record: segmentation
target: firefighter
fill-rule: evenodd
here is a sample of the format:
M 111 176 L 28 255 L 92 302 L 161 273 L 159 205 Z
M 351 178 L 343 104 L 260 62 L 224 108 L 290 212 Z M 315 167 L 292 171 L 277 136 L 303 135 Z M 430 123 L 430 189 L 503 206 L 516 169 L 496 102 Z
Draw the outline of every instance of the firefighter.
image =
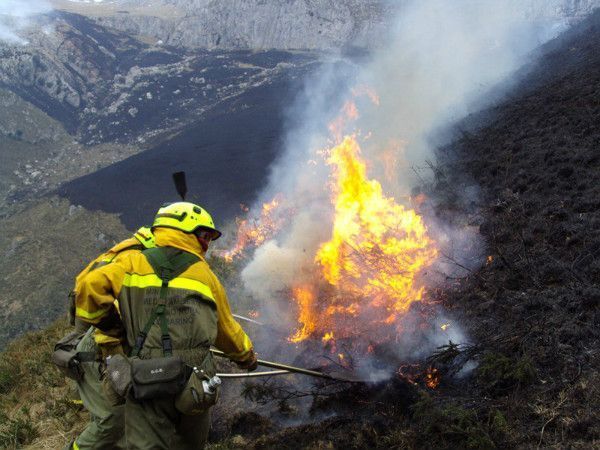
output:
M 84 407 L 89 411 L 91 420 L 83 431 L 67 448 L 77 450 L 93 449 L 100 450 L 125 449 L 124 428 L 124 407 L 119 405 L 114 406 L 109 403 L 104 394 L 101 386 L 100 373 L 100 366 L 97 356 L 100 350 L 97 344 L 102 344 L 106 348 L 120 343 L 114 337 L 104 335 L 100 332 L 95 332 L 94 328 L 74 317 L 75 305 L 70 308 L 71 319 L 75 326 L 75 330 L 83 335 L 76 348 L 77 355 L 91 355 L 88 361 L 82 361 L 81 366 L 83 373 L 83 377 L 77 381 L 77 388 Z M 84 277 L 92 271 L 111 262 L 117 255 L 132 252 L 139 252 L 144 249 L 154 247 L 154 237 L 150 229 L 142 226 L 132 237 L 117 244 L 93 261 L 77 276 L 73 293 L 76 296 Z
M 125 397 L 125 429 L 128 449 L 200 449 L 205 445 L 210 424 L 210 404 L 217 399 L 202 391 L 202 383 L 214 376 L 216 371 L 209 348 L 213 345 L 223 351 L 242 369 L 255 370 L 257 362 L 251 341 L 232 315 L 225 290 L 206 262 L 205 255 L 211 242 L 221 236 L 208 212 L 199 206 L 188 202 L 178 202 L 163 206 L 157 213 L 153 225 L 156 247 L 142 252 L 117 255 L 111 263 L 90 272 L 82 281 L 76 300 L 76 314 L 79 319 L 96 327 L 106 335 L 118 340 L 102 346 L 107 359 L 107 375 L 105 379 L 106 390 Z M 123 375 L 127 370 L 109 371 L 113 362 L 124 360 L 130 365 L 131 379 L 126 384 L 128 390 L 116 389 L 115 376 Z M 197 402 L 197 408 L 183 413 L 181 405 Z M 181 401 L 183 394 L 190 394 L 188 401 Z M 119 311 L 115 306 L 115 298 L 119 303 Z

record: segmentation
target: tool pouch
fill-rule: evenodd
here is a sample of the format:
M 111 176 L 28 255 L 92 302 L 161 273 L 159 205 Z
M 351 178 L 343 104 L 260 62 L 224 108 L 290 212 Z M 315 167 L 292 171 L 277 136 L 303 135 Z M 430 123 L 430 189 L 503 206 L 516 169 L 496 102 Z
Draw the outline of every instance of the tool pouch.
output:
M 77 346 L 86 333 L 72 332 L 60 340 L 55 346 L 52 355 L 52 361 L 61 372 L 66 376 L 77 381 L 82 381 L 84 372 L 81 366 L 81 362 L 78 358 Z
M 198 372 L 194 371 L 190 376 L 184 388 L 175 400 L 175 406 L 178 411 L 185 415 L 198 415 L 203 413 L 216 404 L 220 395 L 220 387 L 217 387 L 214 394 L 205 392 L 202 381 L 211 379 L 202 371 Z
M 132 395 L 135 400 L 149 400 L 162 397 L 174 396 L 180 393 L 186 384 L 188 372 L 185 365 L 180 357 L 167 356 L 159 358 L 145 359 L 131 358 Z

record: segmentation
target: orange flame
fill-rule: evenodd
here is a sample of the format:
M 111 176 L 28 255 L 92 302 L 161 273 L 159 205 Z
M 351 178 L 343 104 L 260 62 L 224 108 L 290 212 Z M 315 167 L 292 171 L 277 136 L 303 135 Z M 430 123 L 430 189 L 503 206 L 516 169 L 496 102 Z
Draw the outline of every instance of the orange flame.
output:
M 344 129 L 348 122 L 357 120 L 359 118 L 359 114 L 358 109 L 356 105 L 353 101 L 347 101 L 342 108 L 342 113 L 334 120 L 329 124 L 329 130 L 333 136 L 336 143 L 341 141 L 343 137 Z
M 335 210 L 331 240 L 322 244 L 315 257 L 321 268 L 321 276 L 336 292 L 334 296 L 319 291 L 317 287 L 309 291 L 304 288 L 293 292 L 299 307 L 299 321 L 303 326 L 290 339 L 295 343 L 317 334 L 323 335 L 326 331 L 323 327 L 330 329 L 337 324 L 336 335 L 349 335 L 358 332 L 352 326 L 343 327 L 342 323 L 353 317 L 368 315 L 370 321 L 377 323 L 394 324 L 409 308 L 412 303 L 423 299 L 424 289 L 418 281 L 418 275 L 436 259 L 437 251 L 420 216 L 414 211 L 396 203 L 393 197 L 385 197 L 380 182 L 368 179 L 366 164 L 361 158 L 359 145 L 354 136 L 346 136 L 339 145 L 331 149 L 327 163 L 333 167 L 334 178 L 332 187 Z M 324 302 L 318 299 L 320 293 L 327 297 Z
M 429 367 L 425 375 L 425 383 L 428 388 L 433 389 L 437 388 L 441 381 L 441 374 L 440 374 L 438 369 L 431 367 Z
M 236 243 L 233 248 L 220 254 L 224 258 L 230 262 L 236 257 L 242 255 L 249 246 L 257 247 L 275 235 L 276 232 L 280 230 L 284 223 L 283 215 L 276 216 L 275 212 L 282 206 L 283 200 L 281 195 L 278 195 L 269 202 L 263 204 L 261 210 L 260 216 L 255 219 L 237 219 L 238 228 L 237 233 Z M 249 211 L 246 207 L 245 212 Z
M 299 306 L 300 314 L 298 320 L 304 325 L 297 330 L 295 334 L 289 338 L 289 341 L 296 343 L 305 339 L 312 335 L 316 328 L 316 318 L 313 311 L 314 307 L 315 297 L 310 287 L 301 287 L 294 289 L 294 298 Z
M 389 184 L 395 181 L 397 173 L 397 162 L 398 164 L 397 156 L 397 152 L 394 148 L 390 148 L 385 150 L 380 154 L 379 158 L 383 166 L 384 170 L 385 177 Z
M 366 85 L 360 85 L 353 88 L 351 92 L 354 97 L 358 97 L 364 95 L 368 96 L 372 103 L 379 107 L 380 103 L 380 98 L 376 91 L 370 87 Z

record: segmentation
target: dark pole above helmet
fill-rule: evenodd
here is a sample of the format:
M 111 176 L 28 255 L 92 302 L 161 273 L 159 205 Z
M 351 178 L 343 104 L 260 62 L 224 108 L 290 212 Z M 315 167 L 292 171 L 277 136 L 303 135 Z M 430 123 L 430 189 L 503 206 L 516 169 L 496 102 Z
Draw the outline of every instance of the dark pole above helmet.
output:
M 183 201 L 185 201 L 185 197 L 187 193 L 187 190 L 186 175 L 184 171 L 180 171 L 182 172 L 176 172 L 172 174 L 173 179 L 176 189 L 178 193 L 181 197 Z

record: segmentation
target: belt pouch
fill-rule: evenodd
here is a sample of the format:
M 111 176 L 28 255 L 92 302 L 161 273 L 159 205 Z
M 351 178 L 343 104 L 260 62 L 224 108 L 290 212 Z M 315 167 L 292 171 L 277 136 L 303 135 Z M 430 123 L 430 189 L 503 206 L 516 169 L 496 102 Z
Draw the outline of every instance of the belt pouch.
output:
M 83 337 L 85 335 L 78 332 L 72 332 L 60 340 L 55 346 L 52 355 L 52 361 L 61 372 L 66 376 L 77 381 L 81 381 L 83 378 L 83 370 L 77 357 L 76 347 Z
M 145 359 L 132 358 L 131 363 L 132 385 L 132 394 L 134 399 L 139 400 L 149 400 L 164 397 L 174 396 L 181 392 L 187 382 L 186 367 L 181 358 L 176 356 L 168 356 L 159 358 Z

